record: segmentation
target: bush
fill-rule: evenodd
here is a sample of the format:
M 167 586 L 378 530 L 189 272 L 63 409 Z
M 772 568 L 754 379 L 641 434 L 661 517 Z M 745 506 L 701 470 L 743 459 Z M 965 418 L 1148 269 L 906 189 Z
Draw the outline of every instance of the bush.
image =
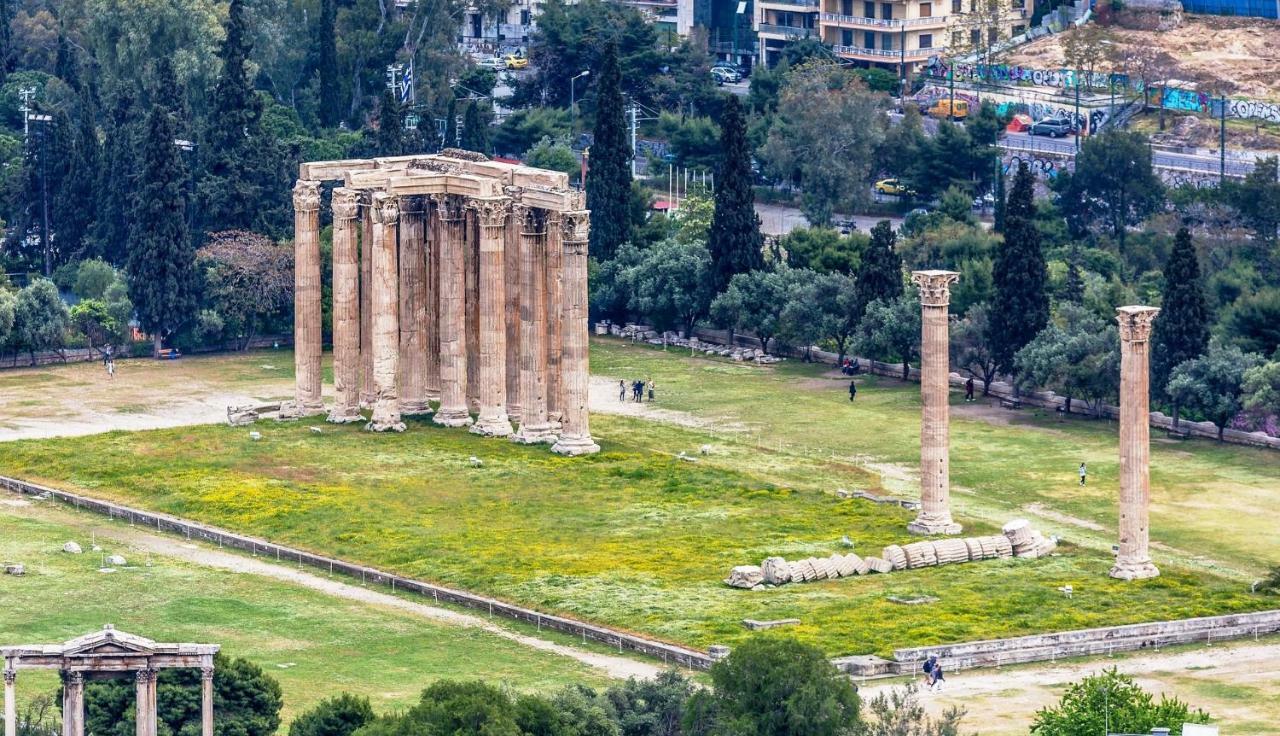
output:
M 323 700 L 311 709 L 297 717 L 290 726 L 289 736 L 347 736 L 374 719 L 374 715 L 368 698 L 345 693 L 338 696 Z

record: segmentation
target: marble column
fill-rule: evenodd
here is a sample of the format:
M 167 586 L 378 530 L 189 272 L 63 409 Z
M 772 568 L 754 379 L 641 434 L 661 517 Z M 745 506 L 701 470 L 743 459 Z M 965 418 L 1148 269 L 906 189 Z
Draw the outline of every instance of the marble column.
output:
M 135 671 L 136 695 L 135 714 L 136 736 L 157 736 L 156 687 L 157 671 L 150 669 Z
M 440 221 L 438 215 L 438 208 L 430 197 L 424 197 L 423 201 L 427 212 L 425 229 L 427 237 L 426 244 L 426 363 L 425 392 L 429 400 L 438 402 L 441 396 L 439 338 L 439 324 L 440 304 L 439 300 L 440 250 Z
M 479 411 L 477 420 L 469 431 L 478 434 L 501 437 L 509 436 L 513 431 L 506 409 L 506 382 L 505 265 L 504 261 L 506 220 L 510 209 L 510 199 L 502 197 L 471 199 L 470 204 L 474 211 L 479 231 L 478 272 L 479 351 L 478 355 Z
M 929 270 L 912 272 L 912 282 L 919 287 L 922 312 L 921 369 L 922 420 L 921 427 L 921 505 L 917 518 L 908 525 L 908 531 L 917 534 L 960 534 L 962 527 L 953 521 L 949 505 L 949 352 L 948 321 L 949 287 L 958 280 L 959 274 L 948 271 Z
M 328 422 L 345 423 L 361 421 L 360 406 L 360 368 L 361 352 L 360 273 L 358 240 L 359 194 L 355 189 L 335 188 L 332 195 L 333 225 L 332 280 L 333 367 L 335 390 L 335 400 L 328 416 Z
M 1109 576 L 1119 579 L 1132 580 L 1158 577 L 1159 572 L 1149 555 L 1149 354 L 1151 329 L 1159 309 L 1145 306 L 1125 306 L 1117 309 L 1121 347 L 1120 415 L 1119 422 L 1120 482 L 1119 522 L 1119 551 Z
M 319 234 L 320 182 L 298 179 L 293 191 L 295 218 L 294 248 L 295 252 L 295 317 L 294 321 L 295 399 L 292 407 L 281 412 L 282 416 L 303 417 L 324 413 L 324 408 L 321 391 L 321 360 L 322 342 Z
M 4 688 L 4 736 L 17 736 L 17 723 L 16 688 L 17 670 L 6 667 L 3 672 Z
M 521 322 L 520 314 L 521 266 L 521 233 L 523 229 L 523 208 L 514 205 L 504 230 L 505 236 L 504 258 L 505 286 L 506 359 L 507 411 L 510 417 L 516 418 L 520 417 L 520 344 Z
M 468 207 L 464 214 L 466 231 L 464 258 L 465 284 L 465 350 L 467 358 L 467 405 L 470 412 L 478 413 L 480 406 L 479 351 L 480 314 L 479 297 L 479 226 L 476 211 Z
M 399 397 L 401 413 L 407 415 L 428 413 L 430 409 L 426 391 L 427 355 L 427 275 L 423 203 L 422 197 L 410 196 L 400 198 L 399 244 L 400 304 L 400 372 Z
M 559 429 L 562 414 L 563 394 L 561 367 L 563 311 L 564 307 L 562 269 L 563 257 L 562 216 L 560 212 L 547 211 L 546 260 L 545 282 L 546 286 L 546 358 L 548 420 Z
M 201 667 L 201 736 L 213 736 L 214 732 L 213 723 L 213 688 L 214 668 L 211 666 Z
M 465 272 L 466 226 L 462 199 L 453 195 L 440 195 L 436 202 L 440 219 L 440 301 L 439 324 L 441 391 L 441 403 L 433 418 L 434 423 L 452 427 L 469 426 L 472 422 L 467 403 L 467 371 L 465 301 Z
M 405 426 L 401 419 L 397 390 L 400 345 L 397 240 L 399 209 L 397 199 L 384 193 L 374 193 L 372 203 L 373 217 L 372 260 L 372 342 L 374 385 L 375 394 L 371 419 L 365 428 L 372 431 L 403 431 Z
M 84 682 L 83 673 L 78 671 L 63 671 L 62 675 L 63 687 L 63 713 L 62 736 L 84 736 Z
M 373 251 L 373 223 L 371 193 L 365 192 L 362 199 L 360 274 L 361 356 L 361 377 L 360 400 L 361 406 L 371 406 L 374 399 L 372 335 L 373 335 L 373 280 L 372 273 Z
M 524 218 L 521 249 L 521 348 L 520 361 L 521 387 L 521 417 L 518 431 L 512 437 L 514 441 L 526 444 L 555 442 L 558 430 L 548 421 L 547 410 L 546 352 L 546 308 L 545 277 L 546 219 L 544 210 L 530 209 Z
M 562 213 L 562 241 L 563 245 L 562 278 L 563 285 L 562 354 L 560 364 L 562 372 L 563 397 L 560 434 L 551 451 L 561 454 L 575 456 L 595 453 L 601 450 L 590 434 L 588 408 L 589 380 L 589 346 L 587 252 L 590 213 L 586 210 Z

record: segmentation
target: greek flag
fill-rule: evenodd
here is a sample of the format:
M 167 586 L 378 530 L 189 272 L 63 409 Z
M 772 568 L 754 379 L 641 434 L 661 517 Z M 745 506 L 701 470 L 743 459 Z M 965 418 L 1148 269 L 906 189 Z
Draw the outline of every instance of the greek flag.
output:
M 404 74 L 401 85 L 400 96 L 400 102 L 403 104 L 408 102 L 412 96 L 413 86 L 413 63 L 412 59 Z

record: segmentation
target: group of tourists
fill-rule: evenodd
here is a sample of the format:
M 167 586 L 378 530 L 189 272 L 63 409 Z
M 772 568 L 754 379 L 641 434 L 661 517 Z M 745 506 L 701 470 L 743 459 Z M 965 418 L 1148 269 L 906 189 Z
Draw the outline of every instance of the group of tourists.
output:
M 635 402 L 643 402 L 647 390 L 648 401 L 653 402 L 655 398 L 655 385 L 652 379 L 646 380 L 635 380 L 630 383 L 630 390 L 631 400 Z M 619 401 L 623 402 L 627 401 L 628 389 L 627 381 L 619 380 Z
M 930 691 L 942 689 L 942 683 L 945 681 L 944 676 L 943 665 L 936 655 L 930 655 L 926 660 L 922 667 L 924 675 L 925 687 Z

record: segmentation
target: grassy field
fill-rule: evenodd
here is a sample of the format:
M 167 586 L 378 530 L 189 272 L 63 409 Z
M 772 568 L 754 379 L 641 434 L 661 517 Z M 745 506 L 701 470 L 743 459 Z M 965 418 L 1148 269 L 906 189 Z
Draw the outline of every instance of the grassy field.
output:
M 1130 585 L 1107 579 L 1113 535 L 1116 464 L 1114 427 L 1023 414 L 966 418 L 957 406 L 952 461 L 959 517 L 973 533 L 989 532 L 1031 504 L 1040 526 L 1066 535 L 1063 554 L 1038 561 L 1001 561 L 744 593 L 720 584 L 729 567 L 779 553 L 790 558 L 834 552 L 846 534 L 863 554 L 876 554 L 884 544 L 906 541 L 906 510 L 834 496 L 836 487 L 915 492 L 910 477 L 918 455 L 918 388 L 870 378 L 851 407 L 840 382 L 799 363 L 766 369 L 601 341 L 593 345 L 593 372 L 614 377 L 653 377 L 662 408 L 688 413 L 690 427 L 596 414 L 593 427 L 606 452 L 577 461 L 416 421 L 404 435 L 374 436 L 349 426 L 314 434 L 301 424 L 260 424 L 265 439 L 253 443 L 245 429 L 214 426 L 6 443 L 0 447 L 0 471 L 216 524 L 432 580 L 697 646 L 742 640 L 741 618 L 800 618 L 788 631 L 835 654 L 889 652 L 895 647 L 1272 607 L 1276 600 L 1248 594 L 1246 579 L 1278 553 L 1264 510 L 1280 496 L 1280 462 L 1265 452 L 1192 443 L 1155 447 L 1153 532 L 1164 576 Z M 940 598 L 931 607 L 901 606 L 887 599 L 922 594 Z M 1081 458 L 1091 463 L 1091 486 L 1078 488 L 1071 474 Z M 689 463 L 674 456 L 712 444 L 712 454 Z M 1068 601 L 1056 589 L 1067 583 L 1077 591 Z M 471 455 L 483 457 L 484 468 L 470 468 Z
M 519 690 L 551 690 L 569 683 L 604 683 L 603 673 L 566 657 L 537 651 L 483 630 L 431 621 L 404 611 L 349 600 L 257 575 L 218 570 L 160 555 L 143 555 L 115 536 L 105 519 L 61 510 L 0 507 L 0 560 L 22 561 L 28 570 L 25 577 L 0 576 L 0 643 L 57 643 L 113 623 L 121 629 L 164 641 L 210 641 L 220 643 L 227 654 L 251 659 L 280 681 L 285 695 L 286 720 L 323 697 L 343 691 L 368 695 L 379 710 L 412 704 L 423 687 L 440 678 L 497 680 Z M 27 697 L 57 689 L 53 673 L 23 673 L 19 693 Z M 106 552 L 124 554 L 131 564 L 110 574 L 100 573 L 101 554 L 90 551 L 90 529 Z M 86 551 L 81 555 L 64 554 L 60 547 L 67 540 L 77 540 Z

